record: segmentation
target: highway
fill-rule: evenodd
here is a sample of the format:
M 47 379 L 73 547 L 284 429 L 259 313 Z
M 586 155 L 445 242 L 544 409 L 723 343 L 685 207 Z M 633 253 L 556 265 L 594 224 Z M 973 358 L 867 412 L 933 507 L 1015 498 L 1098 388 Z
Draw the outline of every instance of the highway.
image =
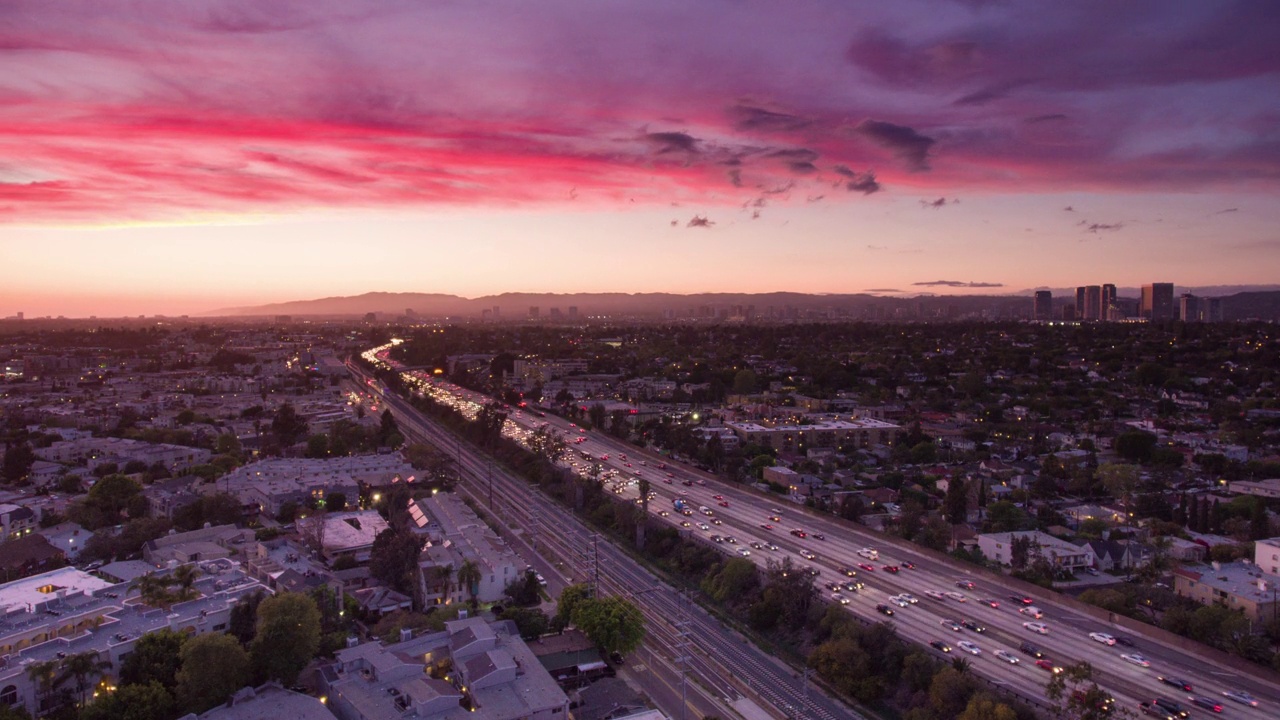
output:
M 968 639 L 981 647 L 981 656 L 965 655 L 974 673 L 1030 701 L 1045 705 L 1044 687 L 1050 675 L 1019 649 L 1024 640 L 1036 644 L 1053 664 L 1061 667 L 1085 659 L 1094 666 L 1099 684 L 1115 696 L 1119 705 L 1134 710 L 1139 701 L 1161 696 L 1186 702 L 1189 693 L 1157 682 L 1158 675 L 1181 678 L 1193 683 L 1195 694 L 1213 697 L 1223 703 L 1224 717 L 1274 718 L 1280 705 L 1280 691 L 1273 676 L 1260 667 L 1257 674 L 1243 675 L 1229 668 L 1206 667 L 1204 661 L 1189 653 L 1085 617 L 1054 601 L 1052 592 L 1037 592 L 1035 603 L 1043 612 L 1048 635 L 1036 634 L 1022 625 L 1033 619 L 1018 613 L 1007 589 L 983 575 L 968 576 L 963 562 L 941 562 L 914 549 L 912 545 L 873 531 L 710 476 L 595 432 L 585 432 L 560 417 L 543 416 L 512 409 L 506 433 L 517 438 L 542 425 L 565 436 L 580 472 L 597 463 L 619 495 L 632 500 L 639 494 L 634 479 L 647 477 L 655 494 L 649 510 L 672 524 L 691 523 L 683 532 L 709 542 L 712 535 L 731 536 L 738 542 L 715 545 L 731 554 L 748 548 L 751 559 L 761 565 L 790 556 L 793 562 L 820 570 L 817 583 L 829 600 L 828 583 L 850 581 L 837 569 L 854 567 L 864 587 L 856 592 L 842 591 L 848 610 L 870 621 L 889 620 L 903 637 L 926 645 L 932 640 L 945 640 L 958 653 L 957 641 Z M 448 397 L 460 405 L 493 402 L 491 398 L 430 378 L 418 376 L 437 400 Z M 887 619 L 874 608 L 900 592 L 912 593 L 919 601 L 903 609 L 893 604 L 894 615 Z M 1088 638 L 1091 631 L 1133 637 L 1138 647 L 1108 646 Z M 1257 709 L 1234 703 L 1221 695 L 1227 689 L 1244 689 L 1260 700 Z M 971 620 L 987 628 L 985 633 L 949 630 L 940 623 L 948 619 Z M 692 517 L 674 512 L 671 501 L 683 497 L 696 509 Z M 1142 653 L 1152 664 L 1147 668 L 1122 660 L 1121 653 Z M 965 601 L 932 599 L 927 591 L 962 593 Z M 872 563 L 856 554 L 865 547 L 877 547 L 878 559 Z M 1015 666 L 995 657 L 994 652 L 1002 649 L 1021 659 Z M 883 567 L 910 562 L 916 567 L 890 574 Z M 701 505 L 712 509 L 719 525 L 696 511 Z M 980 604 L 978 598 L 996 599 L 998 608 Z M 802 550 L 816 554 L 812 562 L 799 556 Z M 804 529 L 804 540 L 790 534 L 792 529 Z M 957 582 L 974 582 L 974 589 L 957 587 Z M 875 570 L 857 569 L 859 563 L 870 563 Z M 697 529 L 705 521 L 709 529 Z
M 560 570 L 567 582 L 597 581 L 601 593 L 628 597 L 640 608 L 645 618 L 649 641 L 666 652 L 676 666 L 684 658 L 690 679 L 722 699 L 732 701 L 744 693 L 774 706 L 782 716 L 818 720 L 864 717 L 838 701 L 827 696 L 792 670 L 731 631 L 677 591 L 659 581 L 623 551 L 596 535 L 565 509 L 520 479 L 491 464 L 486 458 L 422 416 L 407 403 L 393 395 L 377 395 L 392 410 L 403 433 L 454 453 L 466 487 L 484 505 L 489 497 L 489 481 L 493 482 L 494 514 L 521 532 L 522 540 L 551 557 L 561 558 Z

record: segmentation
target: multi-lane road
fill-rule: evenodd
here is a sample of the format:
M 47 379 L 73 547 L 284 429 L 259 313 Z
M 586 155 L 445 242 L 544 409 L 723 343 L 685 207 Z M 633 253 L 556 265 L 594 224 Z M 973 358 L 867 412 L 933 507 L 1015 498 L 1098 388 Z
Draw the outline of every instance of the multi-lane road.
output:
M 924 644 L 940 639 L 969 660 L 973 672 L 1022 697 L 1042 704 L 1050 670 L 1040 669 L 1020 645 L 1033 642 L 1053 665 L 1061 667 L 1086 659 L 1094 666 L 1099 683 L 1116 697 L 1119 704 L 1135 710 L 1138 702 L 1161 696 L 1186 702 L 1190 693 L 1158 682 L 1160 676 L 1182 678 L 1194 685 L 1193 693 L 1221 700 L 1225 716 L 1269 719 L 1280 713 L 1280 684 L 1263 669 L 1249 676 L 1229 668 L 1209 666 L 1197 656 L 1091 619 L 1055 602 L 1052 593 L 1038 593 L 1034 604 L 1043 610 L 1047 636 L 1023 627 L 1032 618 L 1016 612 L 1023 604 L 1009 598 L 1010 591 L 984 574 L 968 575 L 964 566 L 912 550 L 912 546 L 869 530 L 739 486 L 593 432 L 585 432 L 565 419 L 512 409 L 506 432 L 517 438 L 541 426 L 564 437 L 571 452 L 565 459 L 584 473 L 593 464 L 607 477 L 605 485 L 631 501 L 638 497 L 638 478 L 647 477 L 655 494 L 649 509 L 694 538 L 733 537 L 737 542 L 715 544 L 727 553 L 742 554 L 761 565 L 786 558 L 819 571 L 816 581 L 824 598 L 831 599 L 830 583 L 854 581 L 864 583 L 858 592 L 841 591 L 849 611 L 871 621 L 886 620 L 893 623 L 902 637 Z M 430 378 L 420 377 L 433 397 L 463 406 L 492 402 L 491 398 Z M 893 617 L 880 615 L 875 608 L 904 591 L 919 601 L 902 608 L 892 603 Z M 1137 647 L 1109 646 L 1089 638 L 1091 631 L 1132 638 Z M 1223 698 L 1224 690 L 1245 689 L 1260 701 L 1255 709 Z M 946 620 L 969 620 L 985 628 L 985 632 L 955 631 L 943 625 Z M 965 639 L 978 645 L 981 655 L 965 655 L 956 644 Z M 682 515 L 672 507 L 678 497 L 692 505 L 693 516 Z M 963 595 L 964 601 L 932 599 L 928 593 L 953 592 Z M 1120 657 L 1135 652 L 1147 658 L 1151 667 L 1143 667 Z M 995 657 L 1000 649 L 1021 660 L 1016 665 Z M 866 547 L 879 550 L 874 561 L 858 555 Z M 602 556 L 618 552 L 601 541 Z M 998 608 L 978 602 L 983 598 L 996 600 Z M 858 573 L 853 579 L 839 571 L 850 568 Z M 697 512 L 702 505 L 713 511 L 711 517 Z M 628 593 L 651 585 L 622 587 Z M 790 533 L 797 529 L 805 531 L 804 539 Z M 896 574 L 885 570 L 887 565 L 901 568 Z M 671 607 L 658 611 L 669 619 Z

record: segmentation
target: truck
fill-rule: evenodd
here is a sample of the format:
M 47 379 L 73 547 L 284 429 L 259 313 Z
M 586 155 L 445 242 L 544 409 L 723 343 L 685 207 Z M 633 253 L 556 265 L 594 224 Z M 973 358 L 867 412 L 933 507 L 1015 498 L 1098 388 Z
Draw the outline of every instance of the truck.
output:
M 683 513 L 689 507 L 686 501 L 680 498 L 675 498 L 673 501 L 673 505 L 676 511 Z
M 1189 711 L 1177 702 L 1158 697 L 1149 702 L 1139 702 L 1140 712 L 1144 715 L 1152 716 L 1166 720 L 1178 720 L 1189 717 Z

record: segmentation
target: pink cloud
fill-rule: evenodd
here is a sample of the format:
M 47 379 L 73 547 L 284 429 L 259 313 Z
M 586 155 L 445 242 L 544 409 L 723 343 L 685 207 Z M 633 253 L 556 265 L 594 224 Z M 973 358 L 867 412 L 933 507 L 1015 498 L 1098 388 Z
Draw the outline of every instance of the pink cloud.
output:
M 623 8 L 550 0 L 535 13 L 494 13 L 472 5 L 434 6 L 405 1 L 352 6 L 321 0 L 302 3 L 137 4 L 109 11 L 94 3 L 21 3 L 0 35 L 0 48 L 11 69 L 0 83 L 0 213 L 11 221 L 86 222 L 329 206 L 388 207 L 445 204 L 560 203 L 575 189 L 580 202 L 739 204 L 783 187 L 799 198 L 841 187 L 843 202 L 864 202 L 873 193 L 1195 188 L 1209 184 L 1280 179 L 1274 112 L 1261 98 L 1272 97 L 1278 66 L 1268 38 L 1278 21 L 1245 2 L 1232 11 L 1212 12 L 1193 2 L 1167 13 L 1163 3 L 1135 3 L 1107 10 L 1151 31 L 1137 40 L 1118 35 L 1089 8 L 1059 7 L 1039 15 L 1004 6 L 936 12 L 915 6 L 870 4 L 855 14 L 838 2 L 772 10 L 707 3 Z

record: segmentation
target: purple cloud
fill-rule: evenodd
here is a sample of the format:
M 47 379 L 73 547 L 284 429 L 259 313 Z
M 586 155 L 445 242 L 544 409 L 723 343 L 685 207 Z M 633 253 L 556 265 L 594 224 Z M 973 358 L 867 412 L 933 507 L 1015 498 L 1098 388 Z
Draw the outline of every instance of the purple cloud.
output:
M 912 128 L 882 121 L 868 119 L 861 121 L 853 130 L 879 146 L 888 149 L 912 171 L 928 170 L 928 152 L 936 141 L 919 133 Z
M 970 282 L 946 280 L 935 280 L 937 281 L 916 282 L 911 285 L 916 286 L 941 287 L 964 288 L 993 288 L 1004 287 L 1004 283 L 976 282 Z

